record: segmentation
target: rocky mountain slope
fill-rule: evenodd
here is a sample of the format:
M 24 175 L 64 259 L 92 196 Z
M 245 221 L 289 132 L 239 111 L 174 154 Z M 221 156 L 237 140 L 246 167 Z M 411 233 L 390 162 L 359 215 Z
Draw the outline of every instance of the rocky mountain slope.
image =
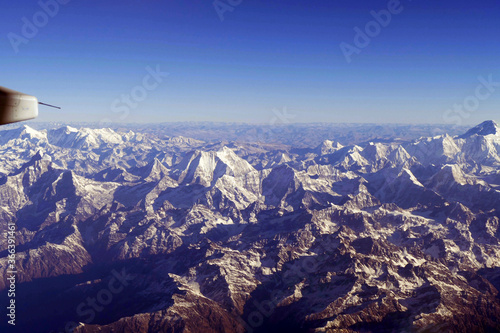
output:
M 150 131 L 139 132 L 67 127 L 38 131 L 26 125 L 0 131 L 0 229 L 5 235 L 9 221 L 17 225 L 18 332 L 403 332 L 500 332 L 500 127 L 490 120 L 457 136 L 444 134 L 407 141 L 398 139 L 381 142 L 343 142 L 332 135 L 315 147 L 298 147 L 250 142 L 223 142 L 159 136 Z M 7 302 L 7 244 L 5 236 L 0 243 L 0 304 Z

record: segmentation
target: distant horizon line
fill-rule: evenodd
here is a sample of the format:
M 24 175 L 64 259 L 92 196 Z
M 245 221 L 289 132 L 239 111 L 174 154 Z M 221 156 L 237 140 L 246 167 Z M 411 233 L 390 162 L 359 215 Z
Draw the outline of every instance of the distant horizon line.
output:
M 382 122 L 378 123 L 370 122 L 296 122 L 271 124 L 267 122 L 263 123 L 224 121 L 173 121 L 151 122 L 112 122 L 102 123 L 98 121 L 31 121 L 14 123 L 10 125 L 16 125 L 43 124 L 65 124 L 69 125 L 74 124 L 82 125 L 80 124 L 98 125 L 103 127 L 118 126 L 124 126 L 137 125 L 146 126 L 151 125 L 156 126 L 164 124 L 189 124 L 196 125 L 200 124 L 221 125 L 236 125 L 259 126 L 276 126 L 281 127 L 301 125 L 325 125 L 329 126 L 334 125 L 346 125 L 377 126 L 385 125 L 394 126 L 432 126 L 457 127 L 465 127 L 476 126 L 487 121 L 495 121 L 498 125 L 499 121 L 492 119 L 487 119 L 477 123 L 465 124 L 455 125 L 457 124 L 439 123 L 414 123 L 392 122 Z

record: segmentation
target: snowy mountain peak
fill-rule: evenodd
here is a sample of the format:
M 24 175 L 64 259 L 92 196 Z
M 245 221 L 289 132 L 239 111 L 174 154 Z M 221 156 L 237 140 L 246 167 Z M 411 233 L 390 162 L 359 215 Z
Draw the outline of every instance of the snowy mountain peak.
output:
M 243 175 L 256 170 L 248 163 L 248 162 L 236 155 L 234 151 L 228 147 L 224 146 L 223 148 L 216 153 L 216 156 L 226 165 L 231 169 L 233 175 Z
M 26 125 L 22 126 L 17 128 L 5 130 L 0 131 L 0 143 L 1 145 L 5 144 L 11 140 L 17 140 L 17 139 L 21 140 L 26 139 L 35 142 L 44 141 L 48 138 L 45 131 L 38 131 Z
M 155 156 L 154 161 L 142 168 L 143 169 L 141 173 L 145 181 L 158 181 L 169 174 L 169 171 Z
M 459 138 L 465 138 L 470 137 L 474 135 L 479 135 L 483 136 L 492 135 L 500 135 L 500 128 L 496 122 L 492 120 L 488 120 L 472 128 L 465 133 Z
M 78 132 L 78 129 L 70 126 L 66 126 L 63 128 L 65 132 L 66 133 L 68 134 L 74 132 Z
M 56 129 L 50 130 L 48 134 L 49 142 L 54 145 L 66 148 L 73 148 L 82 149 L 97 148 L 103 145 L 111 144 L 112 145 L 123 143 L 123 137 L 113 130 L 108 128 L 100 129 L 96 129 L 84 128 L 78 129 L 68 126 L 67 126 Z
M 431 188 L 439 188 L 445 186 L 449 186 L 453 184 L 466 185 L 467 181 L 463 172 L 460 167 L 454 164 L 447 164 L 442 167 L 440 171 L 435 174 L 431 179 Z
M 204 143 L 202 141 L 191 138 L 187 138 L 182 136 L 174 136 L 176 137 L 171 137 L 166 140 L 169 143 L 173 145 L 179 145 L 177 146 L 183 145 L 187 145 L 198 146 Z
M 331 154 L 340 149 L 343 147 L 340 143 L 335 141 L 329 140 L 324 140 L 321 145 L 319 145 L 316 149 L 316 150 L 320 155 L 324 155 Z

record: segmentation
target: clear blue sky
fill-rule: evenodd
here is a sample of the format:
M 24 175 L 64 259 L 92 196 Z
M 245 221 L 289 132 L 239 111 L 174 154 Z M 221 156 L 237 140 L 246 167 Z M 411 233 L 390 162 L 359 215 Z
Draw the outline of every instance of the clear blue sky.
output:
M 286 108 L 292 122 L 371 122 L 440 123 L 460 121 L 464 124 L 475 124 L 487 119 L 500 119 L 500 84 L 475 106 L 473 97 L 466 112 L 447 111 L 455 104 L 463 105 L 465 98 L 475 95 L 479 75 L 500 83 L 500 4 L 497 0 L 449 1 L 400 0 L 399 13 L 392 15 L 391 21 L 347 62 L 339 44 L 343 42 L 354 45 L 355 27 L 361 28 L 374 19 L 370 12 L 388 9 L 388 1 L 369 0 L 279 1 L 243 0 L 220 18 L 211 0 L 127 0 L 117 1 L 73 0 L 59 7 L 58 13 L 45 21 L 38 1 L 6 2 L 2 4 L 0 60 L 2 78 L 0 85 L 35 95 L 42 101 L 62 105 L 63 111 L 41 108 L 40 121 L 99 121 L 104 118 L 115 122 L 202 121 L 227 121 L 269 123 L 275 116 L 272 110 Z M 120 100 L 122 94 L 139 93 L 149 66 L 170 74 L 153 90 L 154 81 L 147 81 L 151 91 L 132 108 Z M 40 27 L 34 36 L 23 34 L 23 16 L 31 23 L 36 19 Z M 26 38 L 22 44 L 13 34 Z M 16 54 L 12 40 L 18 41 Z M 482 97 L 489 91 L 481 88 Z M 49 3 L 56 0 L 41 0 Z

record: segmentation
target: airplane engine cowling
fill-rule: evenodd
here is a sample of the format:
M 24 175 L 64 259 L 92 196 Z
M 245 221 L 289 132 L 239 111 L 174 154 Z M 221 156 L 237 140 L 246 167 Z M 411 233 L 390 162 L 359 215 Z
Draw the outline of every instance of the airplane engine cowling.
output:
M 36 97 L 18 92 L 4 87 L 0 87 L 0 125 L 2 125 L 36 118 L 38 115 L 38 100 Z

